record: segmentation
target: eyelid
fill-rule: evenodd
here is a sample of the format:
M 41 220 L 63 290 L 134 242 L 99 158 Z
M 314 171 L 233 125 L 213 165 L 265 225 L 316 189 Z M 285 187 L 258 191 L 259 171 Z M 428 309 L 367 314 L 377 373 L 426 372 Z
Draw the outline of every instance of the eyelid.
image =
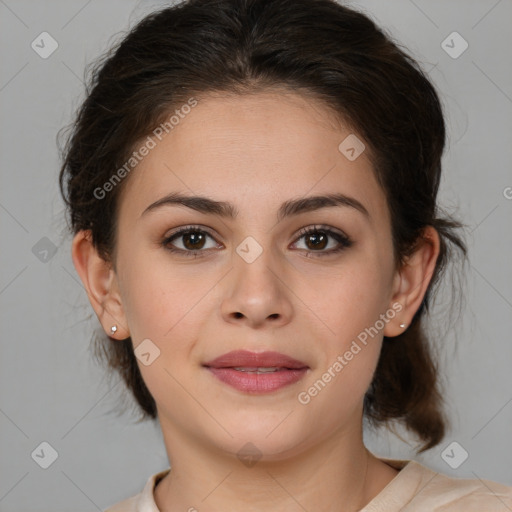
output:
M 170 243 L 172 239 L 176 237 L 179 238 L 179 236 L 185 233 L 194 232 L 199 232 L 207 234 L 211 238 L 217 243 L 219 243 L 216 238 L 211 232 L 209 228 L 201 225 L 185 225 L 177 228 L 173 230 L 168 234 L 164 235 L 161 244 L 165 246 Z M 193 253 L 193 251 L 185 251 L 183 252 Z M 204 250 L 199 250 L 199 252 L 207 252 Z M 176 249 L 176 251 L 180 251 L 180 249 Z
M 204 232 L 208 234 L 213 237 L 213 235 L 208 227 L 202 225 L 192 224 L 190 225 L 184 225 L 171 230 L 171 232 L 165 235 L 164 234 L 164 238 L 169 238 L 176 235 L 180 233 L 192 231 L 199 231 Z
M 310 233 L 319 231 L 337 235 L 341 238 L 345 239 L 347 241 L 351 241 L 350 237 L 340 230 L 336 228 L 327 225 L 319 224 L 315 224 L 308 226 L 304 227 L 299 230 L 296 240 L 301 237 Z
M 314 224 L 301 228 L 295 237 L 291 245 L 295 245 L 300 239 L 309 234 L 317 232 L 325 232 L 329 238 L 334 238 L 338 244 L 338 248 L 327 250 L 310 251 L 304 250 L 307 255 L 314 254 L 320 256 L 326 256 L 332 254 L 338 253 L 347 248 L 353 245 L 353 240 L 342 231 L 327 225 Z M 196 256 L 201 253 L 209 253 L 211 249 L 184 250 L 177 248 L 173 248 L 169 246 L 170 242 L 175 238 L 183 234 L 196 231 L 201 232 L 209 236 L 217 243 L 219 243 L 215 237 L 206 226 L 198 225 L 185 225 L 177 228 L 169 234 L 164 236 L 161 244 L 166 250 L 188 256 Z
M 319 224 L 314 224 L 301 228 L 296 234 L 294 240 L 295 241 L 302 236 L 311 232 L 318 231 L 329 231 L 337 234 L 341 237 L 347 239 L 351 238 L 342 231 L 327 225 Z M 187 225 L 181 226 L 172 231 L 168 234 L 164 235 L 164 239 L 168 239 L 180 233 L 192 231 L 196 230 L 205 232 L 213 238 L 216 238 L 212 233 L 208 227 L 201 225 L 193 224 L 195 225 Z
M 327 225 L 322 225 L 314 224 L 316 225 L 306 226 L 300 230 L 292 245 L 294 245 L 305 236 L 318 232 L 327 234 L 328 238 L 334 239 L 339 244 L 336 248 L 328 250 L 321 250 L 317 251 L 313 250 L 305 250 L 307 255 L 314 254 L 322 257 L 337 254 L 350 247 L 355 243 L 350 237 L 342 231 Z

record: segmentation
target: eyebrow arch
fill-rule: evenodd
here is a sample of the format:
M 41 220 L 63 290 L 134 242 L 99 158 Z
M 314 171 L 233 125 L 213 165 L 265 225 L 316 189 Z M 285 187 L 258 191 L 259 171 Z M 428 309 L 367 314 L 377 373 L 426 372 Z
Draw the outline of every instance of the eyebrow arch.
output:
M 351 207 L 362 213 L 370 221 L 370 214 L 363 204 L 354 198 L 340 193 L 333 194 L 312 196 L 285 201 L 279 208 L 277 216 L 277 221 L 279 222 L 287 217 L 313 211 L 327 207 Z M 238 210 L 232 203 L 213 200 L 207 197 L 201 196 L 188 196 L 177 192 L 173 192 L 149 205 L 142 213 L 141 217 L 148 213 L 157 209 L 165 205 L 179 205 L 184 206 L 205 214 L 211 214 L 230 219 L 235 219 L 238 214 Z

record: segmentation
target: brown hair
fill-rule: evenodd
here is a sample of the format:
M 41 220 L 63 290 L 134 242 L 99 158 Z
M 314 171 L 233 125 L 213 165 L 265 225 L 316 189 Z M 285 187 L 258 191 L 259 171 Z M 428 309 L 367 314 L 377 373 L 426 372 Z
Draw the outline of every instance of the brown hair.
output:
M 465 226 L 447 216 L 441 216 L 436 200 L 441 174 L 441 158 L 445 143 L 445 126 L 439 96 L 420 66 L 366 15 L 329 0 L 191 0 L 149 14 L 96 62 L 87 85 L 86 98 L 79 109 L 62 154 L 63 162 L 59 178 L 60 191 L 68 208 L 72 231 L 89 230 L 98 253 L 115 268 L 117 214 L 121 193 L 129 176 L 98 200 L 96 193 L 129 158 L 137 144 L 191 97 L 212 92 L 243 94 L 280 86 L 319 99 L 364 139 L 378 180 L 386 195 L 391 215 L 394 252 L 397 268 L 413 250 L 425 227 L 433 226 L 440 235 L 441 247 L 435 271 L 421 305 L 407 329 L 396 338 L 385 338 L 376 372 L 364 399 L 364 414 L 372 425 L 400 421 L 423 441 L 422 451 L 441 442 L 448 422 L 443 411 L 437 367 L 423 323 L 433 291 L 450 259 L 451 247 L 458 248 L 465 259 L 467 248 L 454 229 Z M 104 335 L 96 341 L 96 355 L 120 375 L 140 406 L 143 418 L 157 418 L 156 404 L 140 375 L 130 338 L 119 342 Z

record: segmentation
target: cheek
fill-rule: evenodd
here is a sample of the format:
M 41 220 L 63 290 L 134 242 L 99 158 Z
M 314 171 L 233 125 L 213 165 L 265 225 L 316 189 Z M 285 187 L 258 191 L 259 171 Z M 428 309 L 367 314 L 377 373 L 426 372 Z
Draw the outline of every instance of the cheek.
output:
M 316 407 L 327 408 L 332 417 L 346 416 L 361 404 L 362 399 L 370 384 L 377 364 L 382 342 L 382 333 L 386 320 L 390 321 L 394 315 L 387 315 L 389 287 L 388 262 L 379 261 L 374 255 L 365 256 L 361 254 L 339 271 L 317 276 L 315 280 L 315 292 L 309 295 L 312 306 L 311 321 L 316 323 L 323 334 L 318 341 L 318 366 L 307 383 L 307 387 L 301 388 L 305 392 L 301 404 L 316 402 Z
M 160 257 L 151 259 L 147 254 L 132 253 L 124 262 L 123 285 L 123 303 L 129 326 L 133 346 L 136 354 L 138 347 L 150 340 L 152 344 L 148 345 L 152 363 L 145 365 L 142 359 L 136 358 L 143 380 L 157 404 L 179 403 L 183 405 L 190 402 L 190 398 L 184 390 L 194 389 L 194 373 L 189 370 L 194 363 L 191 353 L 200 335 L 202 317 L 206 318 L 208 310 L 212 308 L 213 295 L 208 295 L 218 278 L 212 273 L 210 278 L 203 272 L 192 272 L 183 268 L 170 269 L 170 264 Z
M 315 428 L 323 431 L 333 425 L 338 425 L 341 419 L 352 419 L 360 413 L 364 396 L 372 380 L 381 350 L 383 324 L 380 316 L 386 312 L 384 287 L 380 290 L 376 275 L 369 270 L 364 280 L 354 274 L 348 275 L 330 284 L 331 288 L 323 294 L 321 302 L 317 302 L 317 311 L 323 325 L 327 327 L 325 334 L 317 342 L 319 347 L 317 354 L 318 365 L 301 389 L 302 395 L 297 396 L 300 407 L 305 407 L 311 418 L 323 418 Z
M 215 272 L 208 272 L 185 265 L 181 266 L 174 264 L 174 268 L 160 253 L 156 258 L 143 252 L 139 254 L 133 253 L 125 262 L 124 272 L 123 300 L 133 346 L 136 354 L 139 346 L 146 339 L 151 340 L 150 349 L 158 355 L 150 365 L 146 366 L 137 358 L 137 362 L 144 381 L 157 402 L 165 403 L 170 396 L 186 400 L 182 389 L 193 389 L 195 385 L 191 368 L 201 362 L 194 352 L 204 326 L 205 318 L 211 317 L 211 311 L 220 308 L 214 290 L 219 277 Z
M 306 279 L 303 283 L 304 287 L 302 292 L 307 299 L 312 311 L 322 322 L 328 335 L 333 340 L 333 347 L 341 349 L 361 332 L 375 324 L 379 317 L 388 308 L 389 292 L 389 269 L 374 257 L 361 255 L 348 261 L 345 266 L 340 266 L 339 270 L 316 274 L 314 281 Z
M 310 430 L 320 437 L 334 428 L 344 428 L 358 423 L 358 419 L 362 413 L 365 394 L 372 380 L 377 363 L 380 346 L 380 341 L 376 339 L 372 345 L 364 346 L 359 343 L 357 349 L 351 344 L 348 351 L 342 351 L 330 360 L 328 365 L 316 372 L 315 376 L 301 389 L 297 397 L 298 403 L 297 407 L 302 408 L 302 414 L 307 416 Z M 347 353 L 351 354 L 351 359 L 347 359 Z
M 189 320 L 190 314 L 205 297 L 214 283 L 214 276 L 210 279 L 201 271 L 192 272 L 190 267 L 186 268 L 173 265 L 160 250 L 152 251 L 140 249 L 130 253 L 126 253 L 122 262 L 123 304 L 128 321 L 133 341 L 154 337 L 156 343 L 163 344 L 169 339 L 176 338 L 176 334 Z

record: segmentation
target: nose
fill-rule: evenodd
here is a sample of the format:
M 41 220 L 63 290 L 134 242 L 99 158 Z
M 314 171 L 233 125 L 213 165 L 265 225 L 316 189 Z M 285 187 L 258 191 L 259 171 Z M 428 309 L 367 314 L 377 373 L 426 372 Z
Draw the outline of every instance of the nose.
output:
M 291 300 L 292 293 L 289 287 L 285 282 L 286 272 L 281 268 L 273 268 L 270 256 L 270 251 L 262 251 L 260 255 L 250 263 L 238 255 L 234 253 L 234 266 L 226 282 L 225 295 L 221 307 L 221 314 L 226 322 L 243 322 L 253 328 L 260 328 L 267 323 L 273 327 L 282 326 L 291 320 L 293 313 L 293 306 Z

